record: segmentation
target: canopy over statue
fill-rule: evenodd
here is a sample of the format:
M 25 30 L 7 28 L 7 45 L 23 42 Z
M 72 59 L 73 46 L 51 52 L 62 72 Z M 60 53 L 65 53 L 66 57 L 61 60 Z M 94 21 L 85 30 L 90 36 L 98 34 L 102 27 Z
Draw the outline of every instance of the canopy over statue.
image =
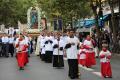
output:
M 35 7 L 33 7 L 30 13 L 31 24 L 30 27 L 33 28 L 37 29 L 38 27 L 38 13 Z
M 27 12 L 27 19 L 28 25 L 28 29 L 39 29 L 37 30 L 42 31 L 41 22 L 41 9 L 40 9 L 37 7 L 30 7 Z

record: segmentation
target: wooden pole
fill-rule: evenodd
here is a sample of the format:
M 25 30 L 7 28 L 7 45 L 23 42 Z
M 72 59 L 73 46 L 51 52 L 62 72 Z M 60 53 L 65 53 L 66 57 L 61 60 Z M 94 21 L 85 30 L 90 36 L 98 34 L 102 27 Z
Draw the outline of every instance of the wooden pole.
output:
M 111 18 L 113 30 L 113 43 L 115 44 L 117 41 L 116 28 L 115 22 L 114 9 L 113 4 L 113 0 L 108 0 L 110 6 L 111 12 Z
M 91 0 L 91 5 L 93 12 L 93 13 L 95 17 L 95 23 L 96 29 L 97 33 L 96 31 L 98 38 L 100 35 L 100 30 L 98 26 L 98 16 L 97 11 L 97 7 L 99 7 L 98 4 L 99 6 L 99 2 L 100 1 L 96 0 L 94 5 L 93 2 L 95 1 Z
M 59 48 L 59 42 L 60 40 L 58 38 L 58 66 L 59 64 L 59 50 L 60 46 Z

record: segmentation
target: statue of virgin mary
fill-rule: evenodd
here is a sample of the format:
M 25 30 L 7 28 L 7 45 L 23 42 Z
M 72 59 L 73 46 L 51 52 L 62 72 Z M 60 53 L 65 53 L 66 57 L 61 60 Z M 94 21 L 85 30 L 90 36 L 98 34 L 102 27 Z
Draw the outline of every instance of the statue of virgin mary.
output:
M 38 15 L 37 11 L 35 7 L 33 7 L 31 13 L 30 12 L 31 18 L 31 28 L 33 29 L 37 29 L 38 27 Z

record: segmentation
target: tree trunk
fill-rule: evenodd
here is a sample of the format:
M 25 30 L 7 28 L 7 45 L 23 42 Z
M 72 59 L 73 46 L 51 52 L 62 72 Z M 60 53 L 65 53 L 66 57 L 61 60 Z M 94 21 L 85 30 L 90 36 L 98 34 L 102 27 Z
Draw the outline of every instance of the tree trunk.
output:
M 119 4 L 119 30 L 120 28 L 120 0 L 118 0 Z
M 96 5 L 96 9 L 92 2 L 94 1 L 92 0 L 91 0 L 91 4 L 93 5 L 91 5 L 93 12 L 93 13 L 95 17 L 95 21 L 96 31 L 98 38 L 100 37 L 100 30 L 98 24 L 99 23 L 98 20 L 97 7 Z M 97 2 L 96 3 L 97 5 Z
M 117 40 L 117 36 L 116 33 L 117 35 L 116 31 L 115 18 L 114 14 L 114 10 L 113 3 L 109 0 L 110 7 L 111 11 L 111 18 L 113 30 L 113 41 L 115 44 Z
M 96 24 L 96 32 L 98 37 L 100 37 L 100 29 L 98 25 L 99 21 L 98 23 L 98 18 L 97 11 L 95 14 L 94 12 Z
M 120 15 L 120 0 L 118 0 L 119 4 L 119 17 Z
M 117 47 L 116 47 L 118 43 L 117 42 L 117 33 L 115 21 L 114 9 L 113 4 L 113 0 L 108 0 L 110 6 L 111 12 L 111 19 L 113 31 L 113 52 L 115 53 L 117 51 Z

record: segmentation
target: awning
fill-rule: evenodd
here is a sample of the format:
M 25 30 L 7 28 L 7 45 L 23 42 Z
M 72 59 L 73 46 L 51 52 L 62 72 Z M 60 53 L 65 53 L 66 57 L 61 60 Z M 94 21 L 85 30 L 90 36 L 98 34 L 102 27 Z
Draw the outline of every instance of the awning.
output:
M 95 25 L 95 19 L 83 19 L 85 20 L 81 20 L 77 22 L 76 27 L 84 27 L 88 28 Z M 106 21 L 110 14 L 106 14 L 108 15 L 104 15 L 103 18 L 98 20 L 99 24 L 99 25 L 103 25 L 105 21 Z
M 86 20 L 84 21 L 84 25 L 82 26 L 86 27 L 90 27 L 94 25 L 95 25 L 95 20 L 94 19 L 92 20 Z

